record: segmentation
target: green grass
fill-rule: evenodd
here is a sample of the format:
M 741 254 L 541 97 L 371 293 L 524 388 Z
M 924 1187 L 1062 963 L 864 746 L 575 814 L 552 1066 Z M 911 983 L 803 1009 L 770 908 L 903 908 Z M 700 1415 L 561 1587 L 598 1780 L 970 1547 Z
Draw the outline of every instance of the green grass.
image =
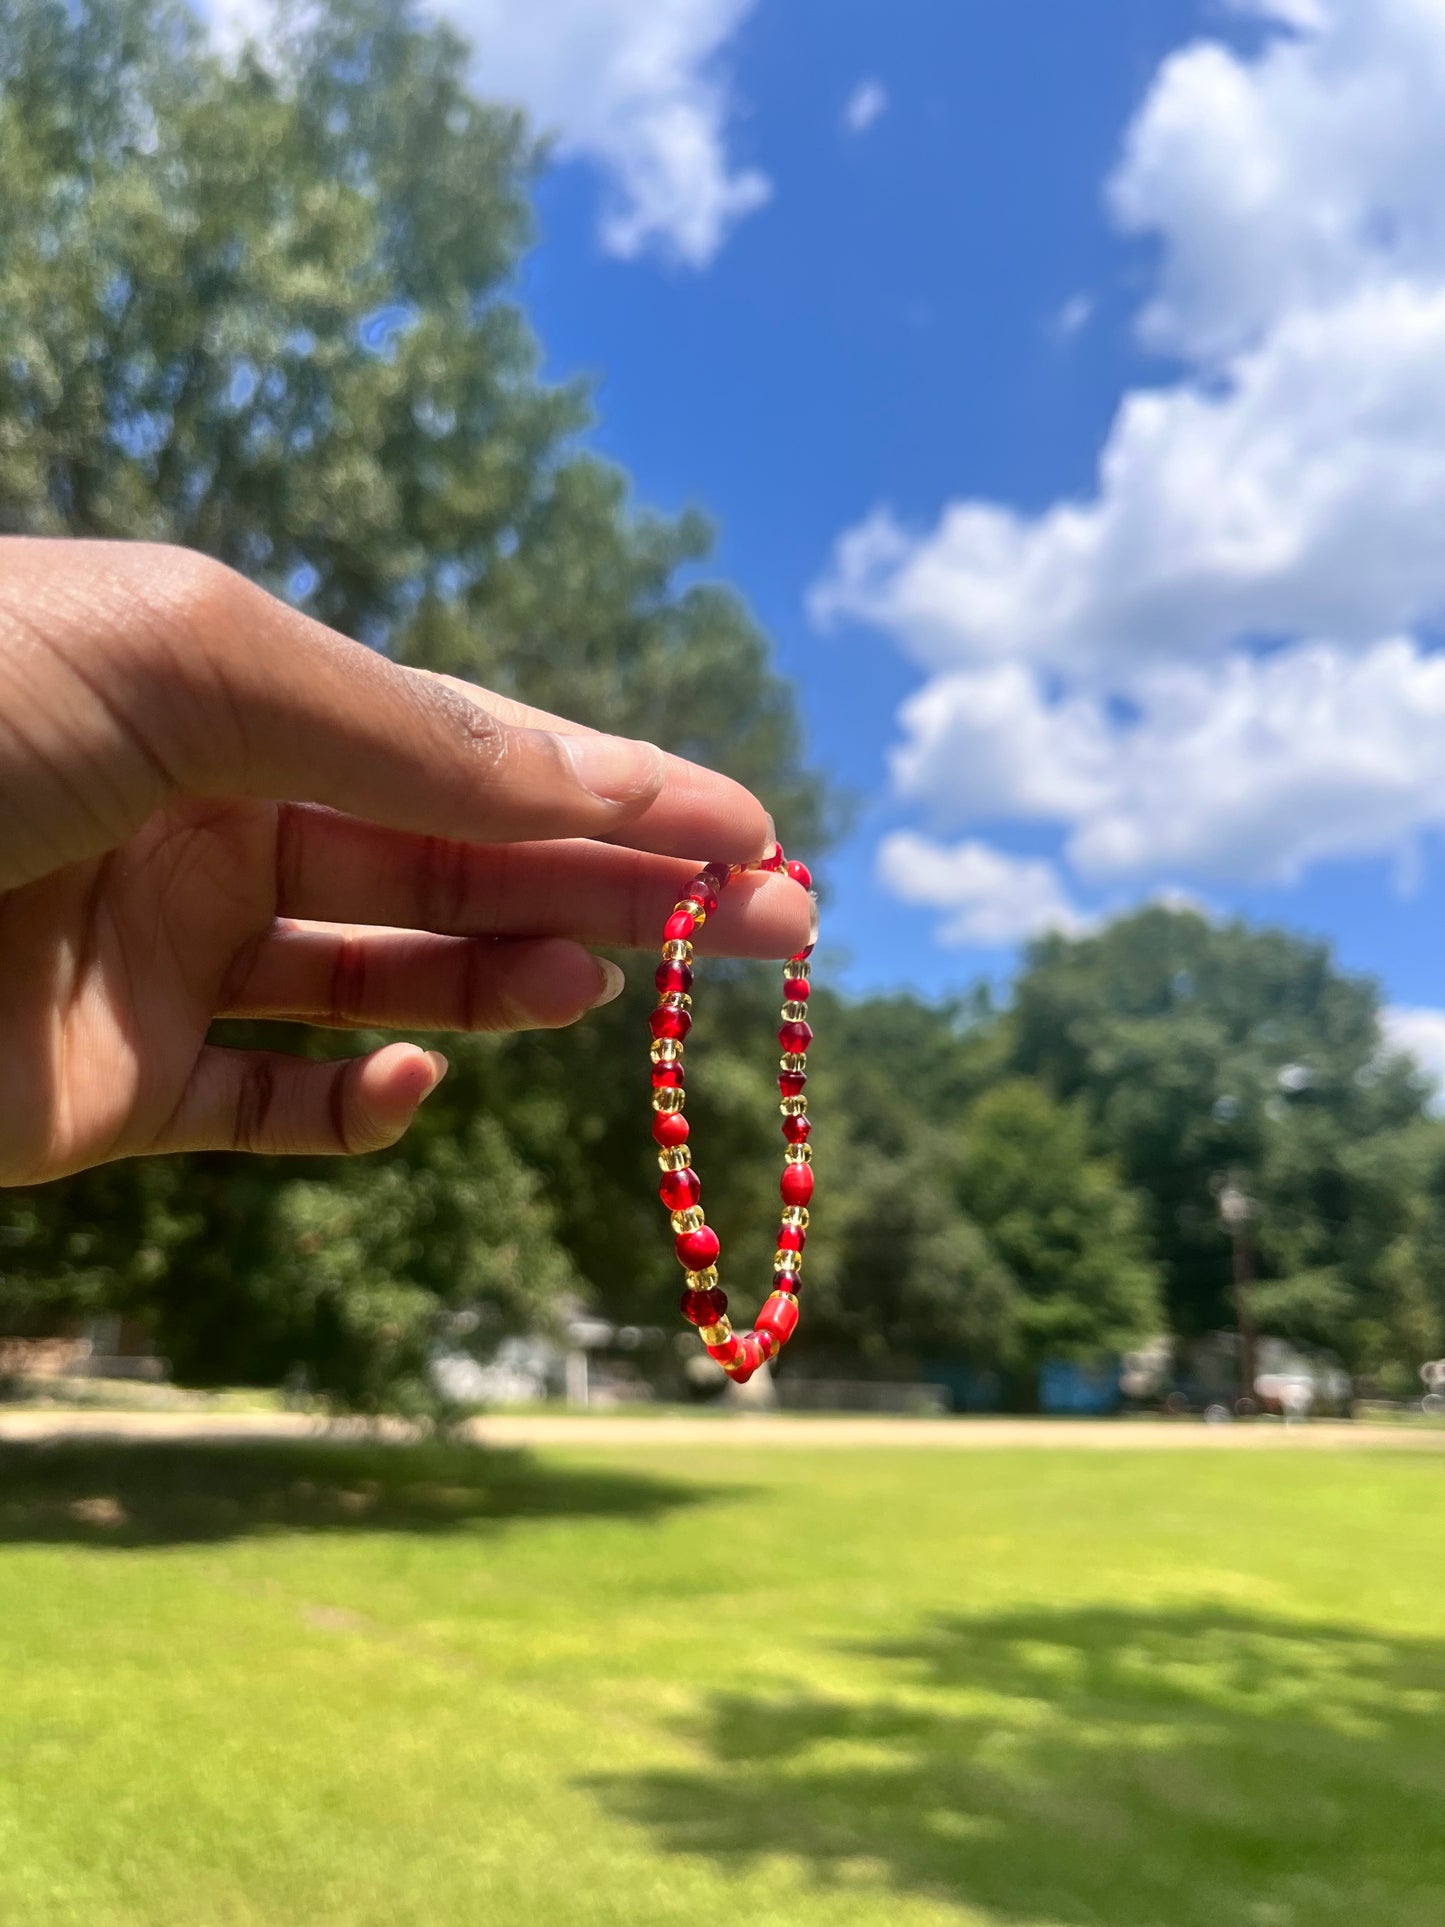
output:
M 8 1927 L 753 1927 L 979 1927 L 1439 1927 L 1445 1904 L 1445 1571 L 1437 1459 L 1394 1453 L 819 1452 L 700 1446 L 688 1464 L 616 1449 L 528 1458 L 447 1448 L 0 1447 L 0 1920 Z

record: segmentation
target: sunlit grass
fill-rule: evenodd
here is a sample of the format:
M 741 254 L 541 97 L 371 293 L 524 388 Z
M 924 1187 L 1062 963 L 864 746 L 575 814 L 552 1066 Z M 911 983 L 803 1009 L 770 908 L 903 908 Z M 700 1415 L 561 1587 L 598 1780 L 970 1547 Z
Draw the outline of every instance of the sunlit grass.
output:
M 1445 1643 L 1437 1461 L 1410 1455 L 814 1451 L 701 1445 L 688 1462 L 644 1448 L 522 1457 L 440 1447 L 0 1448 L 0 1919 L 9 1927 L 332 1927 L 836 1926 L 992 1922 L 1051 1927 L 1438 1927 L 1445 1881 Z

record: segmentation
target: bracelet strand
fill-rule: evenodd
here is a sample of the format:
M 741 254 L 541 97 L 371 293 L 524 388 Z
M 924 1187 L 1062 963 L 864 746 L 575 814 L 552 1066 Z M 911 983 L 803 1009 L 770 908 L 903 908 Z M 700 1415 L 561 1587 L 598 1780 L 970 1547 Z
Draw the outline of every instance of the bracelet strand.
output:
M 676 1254 L 687 1276 L 680 1303 L 684 1318 L 697 1328 L 708 1353 L 735 1382 L 744 1383 L 788 1342 L 798 1323 L 802 1263 L 813 1183 L 805 1062 L 813 1034 L 807 1019 L 813 942 L 788 959 L 783 966 L 783 1001 L 778 1038 L 782 1051 L 778 1077 L 785 1161 L 780 1183 L 782 1211 L 773 1262 L 774 1286 L 750 1331 L 735 1332 L 727 1315 L 728 1298 L 718 1281 L 719 1238 L 704 1218 L 699 1175 L 693 1168 L 685 1110 L 684 1045 L 692 1021 L 693 937 L 715 910 L 727 883 L 747 870 L 783 871 L 808 890 L 813 880 L 805 864 L 788 860 L 776 842 L 752 865 L 710 864 L 686 887 L 663 927 L 662 959 L 654 980 L 660 997 L 648 1023 L 651 1033 L 653 1134 L 662 1175 L 658 1194 L 671 1215 Z

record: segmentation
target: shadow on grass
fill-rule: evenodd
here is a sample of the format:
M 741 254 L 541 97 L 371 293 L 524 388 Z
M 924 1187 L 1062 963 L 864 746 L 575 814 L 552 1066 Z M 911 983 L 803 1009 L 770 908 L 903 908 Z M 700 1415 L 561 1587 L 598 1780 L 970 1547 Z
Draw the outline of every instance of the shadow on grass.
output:
M 283 1530 L 445 1533 L 499 1528 L 514 1522 L 558 1518 L 646 1519 L 717 1496 L 716 1492 L 610 1468 L 557 1467 L 523 1453 L 436 1442 L 402 1446 L 373 1442 L 202 1443 L 79 1441 L 0 1444 L 0 1543 L 58 1542 L 117 1547 L 212 1541 Z
M 1210 1608 L 1149 1612 L 1117 1608 L 948 1619 L 906 1643 L 856 1651 L 850 1684 L 837 1696 L 737 1690 L 720 1693 L 688 1740 L 702 1749 L 698 1771 L 613 1779 L 592 1787 L 616 1815 L 648 1826 L 666 1851 L 714 1856 L 736 1877 L 770 1852 L 797 1858 L 819 1886 L 942 1899 L 1007 1922 L 1069 1927 L 1358 1927 L 1439 1927 L 1445 1904 L 1445 1641 L 1385 1639 L 1352 1630 Z

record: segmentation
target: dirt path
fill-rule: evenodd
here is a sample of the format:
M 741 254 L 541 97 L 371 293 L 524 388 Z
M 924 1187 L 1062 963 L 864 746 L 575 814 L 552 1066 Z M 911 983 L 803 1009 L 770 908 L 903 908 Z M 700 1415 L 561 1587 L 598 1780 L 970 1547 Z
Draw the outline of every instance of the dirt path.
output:
M 1033 1420 L 1024 1418 L 932 1419 L 760 1415 L 496 1415 L 472 1421 L 467 1434 L 481 1442 L 518 1446 L 698 1448 L 787 1446 L 791 1450 L 847 1448 L 959 1450 L 998 1448 L 1120 1450 L 1298 1450 L 1384 1449 L 1445 1452 L 1445 1429 L 1329 1421 L 1287 1426 L 1277 1423 L 1207 1425 L 1196 1421 Z M 87 1438 L 206 1440 L 287 1440 L 354 1436 L 354 1429 L 295 1414 L 101 1412 L 22 1409 L 0 1410 L 0 1440 Z M 381 1427 L 384 1436 L 405 1439 L 408 1428 L 389 1421 Z

